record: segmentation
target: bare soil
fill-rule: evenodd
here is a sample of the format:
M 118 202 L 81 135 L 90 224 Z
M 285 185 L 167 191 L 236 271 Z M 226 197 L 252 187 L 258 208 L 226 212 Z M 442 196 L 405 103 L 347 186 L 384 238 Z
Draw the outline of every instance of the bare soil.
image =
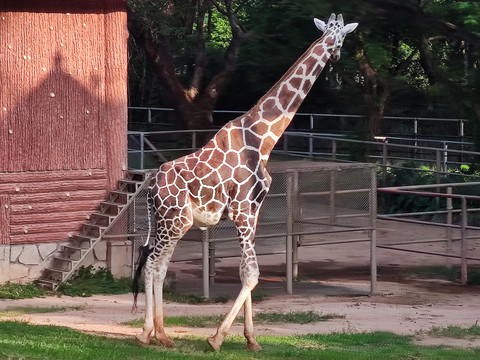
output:
M 469 327 L 480 323 L 480 286 L 465 286 L 436 278 L 423 278 L 415 275 L 414 268 L 419 267 L 446 265 L 446 258 L 396 251 L 379 249 L 377 253 L 379 282 L 375 293 L 370 295 L 369 268 L 369 244 L 328 245 L 300 248 L 299 257 L 300 261 L 299 270 L 302 281 L 295 283 L 293 295 L 286 295 L 284 284 L 284 255 L 261 256 L 259 260 L 262 275 L 258 291 L 268 296 L 263 300 L 254 304 L 254 312 L 274 312 L 313 311 L 323 314 L 334 314 L 342 316 L 324 322 L 309 324 L 256 324 L 256 333 L 264 335 L 298 335 L 316 333 L 385 331 L 415 336 L 416 341 L 423 344 L 469 347 L 480 347 L 480 338 L 460 339 L 435 338 L 427 334 L 434 327 L 460 326 Z M 96 295 L 88 298 L 54 297 L 20 300 L 0 300 L 0 313 L 11 307 L 33 306 L 38 307 L 63 306 L 80 308 L 63 312 L 22 315 L 13 318 L 35 324 L 65 326 L 82 331 L 130 338 L 141 330 L 121 323 L 143 316 L 143 293 L 139 298 L 138 313 L 131 313 L 132 295 L 126 294 L 111 296 Z M 403 239 L 423 239 L 442 235 L 432 228 L 391 223 L 379 222 L 378 239 L 379 243 L 390 243 Z M 212 295 L 233 298 L 240 288 L 238 277 L 238 259 L 225 259 L 218 262 L 216 267 L 217 281 L 212 286 Z M 173 263 L 170 271 L 175 272 L 178 291 L 201 293 L 201 269 L 198 262 Z M 232 299 L 226 303 L 195 305 L 172 303 L 165 303 L 165 316 L 216 314 L 225 314 L 233 303 Z M 172 338 L 188 335 L 208 336 L 215 332 L 215 328 L 200 328 L 168 327 L 167 332 Z M 412 247 L 440 251 L 444 244 L 427 244 Z M 234 324 L 230 334 L 243 334 L 242 324 Z M 472 254 L 480 248 L 473 240 L 469 246 Z

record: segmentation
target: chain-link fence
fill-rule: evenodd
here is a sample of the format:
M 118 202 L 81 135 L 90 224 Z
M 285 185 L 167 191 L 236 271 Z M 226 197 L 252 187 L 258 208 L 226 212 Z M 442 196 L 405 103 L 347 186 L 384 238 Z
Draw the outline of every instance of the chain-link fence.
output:
M 268 168 L 273 180 L 270 191 L 261 209 L 255 241 L 258 256 L 270 254 L 284 254 L 287 292 L 292 293 L 292 282 L 298 271 L 298 247 L 351 243 L 356 242 L 371 242 L 371 290 L 375 290 L 376 271 L 375 248 L 376 186 L 375 166 L 371 164 L 355 163 L 330 163 L 299 161 L 291 162 L 272 162 Z M 203 232 L 193 227 L 178 244 L 172 259 L 173 262 L 202 260 L 203 286 L 203 294 L 208 297 L 210 284 L 215 276 L 215 259 L 240 256 L 241 252 L 236 230 L 232 221 L 225 217 L 215 226 Z M 126 208 L 122 210 L 121 217 L 105 237 L 122 240 L 131 240 L 133 245 L 132 262 L 137 258 L 138 250 L 146 238 L 148 229 L 145 184 Z

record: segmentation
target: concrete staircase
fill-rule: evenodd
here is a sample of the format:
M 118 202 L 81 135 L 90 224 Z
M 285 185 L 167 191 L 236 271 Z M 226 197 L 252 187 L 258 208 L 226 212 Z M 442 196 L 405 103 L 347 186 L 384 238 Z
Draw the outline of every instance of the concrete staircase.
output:
M 102 241 L 103 237 L 114 224 L 138 192 L 148 186 L 147 182 L 150 180 L 149 173 L 144 171 L 129 171 L 125 180 L 120 180 L 118 190 L 111 192 L 108 200 L 102 202 L 98 211 L 91 214 L 89 222 L 84 224 L 81 233 L 72 237 L 69 243 L 62 245 L 60 250 L 52 254 L 52 259 L 49 266 L 44 271 L 42 275 L 37 281 L 38 285 L 47 289 L 57 290 L 59 286 L 70 278 L 82 264 L 83 260 L 94 248 L 97 243 Z

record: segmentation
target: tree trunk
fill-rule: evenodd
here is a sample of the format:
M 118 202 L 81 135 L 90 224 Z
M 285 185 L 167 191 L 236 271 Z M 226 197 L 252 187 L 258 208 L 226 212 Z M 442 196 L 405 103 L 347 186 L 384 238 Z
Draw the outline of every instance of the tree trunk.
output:
M 171 49 L 169 36 L 157 33 L 158 42 L 154 40 L 151 29 L 147 29 L 135 18 L 135 14 L 129 8 L 128 28 L 137 45 L 142 48 L 162 87 L 168 104 L 175 109 L 179 127 L 186 129 L 200 129 L 211 128 L 213 124 L 212 114 L 221 93 L 226 87 L 227 83 L 237 67 L 237 56 L 239 47 L 246 41 L 248 35 L 239 22 L 238 18 L 232 7 L 232 2 L 225 0 L 223 7 L 217 2 L 197 1 L 196 17 L 194 21 L 196 25 L 194 33 L 196 46 L 195 63 L 192 77 L 189 85 L 185 86 L 181 83 L 175 71 L 173 56 Z M 219 11 L 228 18 L 232 31 L 232 38 L 229 45 L 225 51 L 223 62 L 218 71 L 207 84 L 205 78 L 207 59 L 206 46 L 203 33 L 205 17 L 211 5 L 215 6 Z M 206 87 L 201 85 L 206 83 Z
M 362 41 L 358 39 L 357 57 L 360 69 L 363 75 L 364 81 L 364 95 L 366 107 L 366 113 L 369 129 L 369 139 L 373 139 L 376 136 L 382 134 L 382 124 L 386 105 L 390 96 L 390 90 L 387 84 L 387 81 L 383 79 L 372 65 L 365 54 Z

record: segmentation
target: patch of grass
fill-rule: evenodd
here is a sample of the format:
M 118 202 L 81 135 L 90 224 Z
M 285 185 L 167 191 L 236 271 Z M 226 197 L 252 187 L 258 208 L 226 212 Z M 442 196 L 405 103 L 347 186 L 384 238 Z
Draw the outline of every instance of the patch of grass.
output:
M 461 277 L 461 270 L 457 267 L 453 267 L 449 268 L 444 266 L 425 266 L 423 267 L 417 267 L 409 269 L 410 273 L 421 278 L 431 278 L 442 279 L 454 282 L 460 281 Z M 467 284 L 473 286 L 480 285 L 480 270 L 476 269 L 469 269 L 468 273 Z
M 273 312 L 257 313 L 254 317 L 254 321 L 261 323 L 290 323 L 303 324 L 320 322 L 325 321 L 336 318 L 344 318 L 344 315 L 332 314 L 327 314 L 323 315 L 313 311 L 300 311 L 296 312 L 290 312 L 286 313 L 278 312 Z
M 115 279 L 109 270 L 104 268 L 94 269 L 93 266 L 84 267 L 82 266 L 78 271 L 75 276 L 71 278 L 68 282 L 62 285 L 59 290 L 63 295 L 74 296 L 88 297 L 94 294 L 122 294 L 131 292 L 132 286 L 132 280 L 128 278 Z
M 166 326 L 175 326 L 198 327 L 215 327 L 219 325 L 224 319 L 225 315 L 220 314 L 218 315 L 207 315 L 189 316 L 185 316 L 165 317 L 164 322 Z M 127 325 L 135 327 L 142 327 L 144 322 L 143 318 L 139 319 L 135 319 L 124 323 L 124 325 Z
M 0 317 L 6 317 L 19 316 L 27 314 L 53 313 L 58 312 L 63 312 L 75 310 L 80 310 L 84 308 L 83 306 L 52 306 L 50 307 L 7 307 L 4 312 L 0 312 Z
M 225 303 L 229 300 L 226 298 L 220 297 L 212 299 L 208 299 L 202 296 L 197 295 L 193 294 L 183 294 L 175 292 L 168 291 L 164 291 L 163 296 L 164 300 L 178 303 L 197 304 L 222 303 Z
M 343 318 L 343 315 L 331 314 L 322 315 L 312 311 L 306 312 L 291 312 L 287 313 L 275 312 L 258 313 L 254 315 L 254 322 L 266 324 L 283 323 L 294 323 L 299 324 L 314 323 L 324 321 L 335 318 Z M 205 315 L 189 316 L 165 317 L 164 321 L 166 326 L 206 327 L 217 327 L 223 320 L 225 317 L 224 313 L 217 315 Z M 143 319 L 135 319 L 124 323 L 126 325 L 137 327 L 143 326 Z M 237 323 L 243 323 L 244 319 L 241 315 L 236 320 Z
M 0 298 L 7 299 L 24 299 L 28 298 L 41 297 L 46 295 L 45 291 L 44 291 L 33 284 L 16 284 L 8 282 L 5 284 L 0 286 Z
M 460 349 L 441 347 L 426 347 L 414 344 L 411 337 L 382 332 L 349 334 L 341 333 L 325 335 L 291 336 L 286 337 L 258 336 L 257 338 L 263 349 L 260 353 L 252 353 L 245 350 L 245 339 L 241 336 L 232 336 L 227 338 L 220 352 L 211 352 L 203 337 L 189 337 L 175 338 L 175 348 L 164 348 L 152 339 L 152 345 L 146 348 L 138 346 L 133 338 L 125 339 L 117 339 L 91 335 L 60 327 L 38 326 L 14 322 L 0 322 L 0 358 L 20 358 L 32 360 L 40 359 L 59 360 L 75 359 L 90 360 L 142 359 L 159 358 L 172 360 L 185 359 L 192 360 L 215 359 L 230 360 L 253 359 L 263 360 L 280 359 L 294 359 L 298 360 L 315 359 L 353 359 L 357 360 L 378 359 L 384 360 L 413 359 L 417 360 L 438 359 L 463 359 L 472 360 L 480 358 L 480 349 Z
M 480 336 L 480 325 L 474 325 L 470 327 L 451 326 L 445 327 L 433 327 L 429 333 L 430 335 L 438 337 L 445 337 L 461 339 L 464 338 L 472 338 Z

